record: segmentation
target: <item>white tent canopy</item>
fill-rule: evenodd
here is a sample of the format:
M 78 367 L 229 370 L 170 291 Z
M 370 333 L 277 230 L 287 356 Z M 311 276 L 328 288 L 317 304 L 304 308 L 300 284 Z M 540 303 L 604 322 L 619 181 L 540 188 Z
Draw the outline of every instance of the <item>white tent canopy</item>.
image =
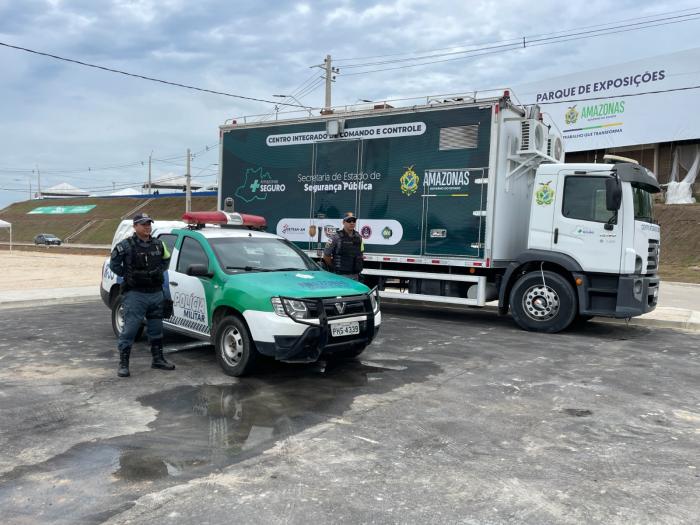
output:
M 692 187 L 700 170 L 700 145 L 682 145 L 675 148 L 673 156 L 673 162 L 670 180 L 667 187 L 666 200 L 666 204 L 691 204 L 695 202 L 695 199 L 692 195 Z M 680 168 L 686 171 L 686 175 L 679 181 Z
M 10 251 L 12 251 L 12 227 L 11 223 L 1 220 L 0 221 L 0 228 L 7 228 L 9 229 L 10 237 Z

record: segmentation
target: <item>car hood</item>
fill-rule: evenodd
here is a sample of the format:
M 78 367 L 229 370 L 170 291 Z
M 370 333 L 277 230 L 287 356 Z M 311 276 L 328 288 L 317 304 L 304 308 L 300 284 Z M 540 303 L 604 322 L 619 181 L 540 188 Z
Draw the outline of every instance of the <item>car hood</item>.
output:
M 369 289 L 363 284 L 348 278 L 324 271 L 283 271 L 281 272 L 251 272 L 232 275 L 227 276 L 226 288 L 241 291 L 248 294 L 268 299 L 275 296 L 281 296 L 307 298 L 312 297 L 326 297 L 355 295 L 367 293 Z

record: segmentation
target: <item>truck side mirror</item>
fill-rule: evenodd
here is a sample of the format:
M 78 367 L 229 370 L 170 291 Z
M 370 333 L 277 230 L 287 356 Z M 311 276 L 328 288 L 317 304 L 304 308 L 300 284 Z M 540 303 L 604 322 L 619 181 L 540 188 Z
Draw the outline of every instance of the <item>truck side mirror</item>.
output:
M 621 185 L 619 179 L 615 176 L 610 178 L 606 179 L 606 209 L 609 211 L 617 211 L 621 208 L 622 192 Z
M 209 272 L 207 265 L 201 264 L 191 264 L 187 269 L 186 273 L 190 276 L 205 277 L 212 277 L 213 273 Z

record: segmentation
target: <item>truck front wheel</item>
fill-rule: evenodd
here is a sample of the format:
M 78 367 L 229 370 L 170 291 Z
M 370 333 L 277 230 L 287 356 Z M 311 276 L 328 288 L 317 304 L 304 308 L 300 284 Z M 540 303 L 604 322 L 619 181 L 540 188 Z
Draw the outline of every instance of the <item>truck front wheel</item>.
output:
M 575 292 L 571 284 L 559 274 L 548 271 L 533 271 L 522 276 L 516 283 L 511 291 L 510 298 L 511 313 L 516 323 L 522 328 L 529 331 L 552 333 L 560 332 L 565 329 L 571 324 L 577 313 L 577 302 Z
M 216 329 L 215 348 L 218 362 L 227 375 L 238 377 L 250 372 L 255 366 L 259 354 L 251 338 L 246 324 L 238 317 L 229 315 L 221 319 Z

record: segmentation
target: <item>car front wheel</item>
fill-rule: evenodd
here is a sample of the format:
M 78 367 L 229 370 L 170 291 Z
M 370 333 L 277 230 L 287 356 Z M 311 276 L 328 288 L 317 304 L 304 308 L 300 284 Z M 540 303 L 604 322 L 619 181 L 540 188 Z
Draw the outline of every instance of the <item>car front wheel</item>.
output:
M 217 326 L 215 338 L 215 350 L 218 362 L 227 375 L 238 377 L 247 374 L 253 370 L 260 355 L 255 347 L 247 327 L 243 320 L 238 317 L 230 315 L 223 318 Z
M 113 331 L 116 337 L 119 338 L 124 328 L 124 313 L 123 296 L 119 295 L 114 301 L 112 305 L 112 311 L 111 318 Z M 134 340 L 136 341 L 140 339 L 144 330 L 144 325 L 141 324 L 137 332 Z

